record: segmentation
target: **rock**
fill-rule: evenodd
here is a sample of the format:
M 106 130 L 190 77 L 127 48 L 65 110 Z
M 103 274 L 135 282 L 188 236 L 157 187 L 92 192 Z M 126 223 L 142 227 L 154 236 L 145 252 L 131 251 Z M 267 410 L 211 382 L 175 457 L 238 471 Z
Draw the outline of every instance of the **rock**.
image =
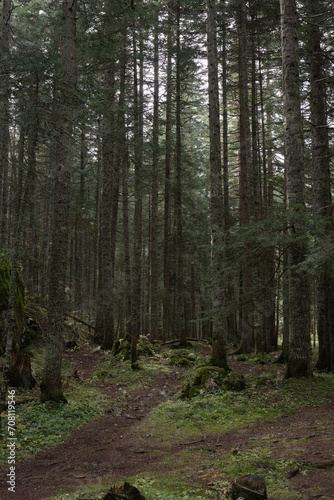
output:
M 233 483 L 231 491 L 232 500 L 237 500 L 238 498 L 242 498 L 245 500 L 267 500 L 267 495 L 265 479 L 257 475 L 250 474 L 240 477 Z
M 36 385 L 36 381 L 32 374 L 32 370 L 31 365 L 30 356 L 24 354 L 14 353 L 11 356 L 11 362 L 9 372 L 8 374 L 9 378 L 9 385 L 13 387 L 21 387 L 25 389 L 32 389 Z
M 244 377 L 242 374 L 232 371 L 226 375 L 228 376 L 224 378 L 223 383 L 224 387 L 226 390 L 235 391 L 240 391 L 244 390 L 246 386 L 246 382 Z
M 214 383 L 215 388 L 221 387 L 223 379 L 226 375 L 226 371 L 221 368 L 213 366 L 205 366 L 197 369 L 189 376 L 189 380 L 183 388 L 180 397 L 182 399 L 190 399 L 196 396 L 200 393 L 202 389 L 206 388 Z
M 122 487 L 112 487 L 103 498 L 103 500 L 145 500 L 145 497 L 140 494 L 139 490 L 135 487 L 130 485 L 126 481 Z
M 212 392 L 221 388 L 233 391 L 240 391 L 244 389 L 246 385 L 244 376 L 236 372 L 232 371 L 228 373 L 222 368 L 214 366 L 205 366 L 197 369 L 190 375 L 188 380 L 182 390 L 180 397 L 182 399 L 192 398 L 203 392 L 204 390 Z

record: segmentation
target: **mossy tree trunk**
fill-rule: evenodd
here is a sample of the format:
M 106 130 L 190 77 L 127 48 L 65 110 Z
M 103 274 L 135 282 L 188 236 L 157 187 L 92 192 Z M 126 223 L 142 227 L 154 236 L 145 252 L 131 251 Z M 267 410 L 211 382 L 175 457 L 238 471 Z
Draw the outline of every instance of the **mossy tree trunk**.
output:
M 7 332 L 3 366 L 3 378 L 0 393 L 0 415 L 4 410 L 6 401 L 9 379 L 9 373 L 11 362 L 12 352 L 19 352 L 23 327 L 23 322 L 25 321 L 24 300 L 24 286 L 22 278 L 18 268 L 19 249 L 21 233 L 23 208 L 27 198 L 27 184 L 24 196 L 22 200 L 22 183 L 20 183 L 16 202 L 16 217 L 14 231 L 14 245 L 11 264 L 7 261 L 2 261 L 2 279 L 1 302 L 5 302 L 4 292 L 6 287 L 5 277 L 9 282 L 7 309 Z M 0 430 L 1 428 L 1 416 L 0 418 Z
M 15 329 L 15 293 L 17 273 L 17 265 L 18 249 L 17 247 L 15 252 L 14 250 L 13 260 L 11 268 L 10 285 L 9 289 L 8 302 L 8 323 L 6 345 L 3 367 L 3 378 L 1 387 L 0 398 L 0 415 L 4 410 L 5 406 L 8 387 L 9 379 L 8 375 L 9 373 L 11 357 L 13 350 L 14 337 Z M 0 427 L 1 425 L 1 419 L 0 421 Z

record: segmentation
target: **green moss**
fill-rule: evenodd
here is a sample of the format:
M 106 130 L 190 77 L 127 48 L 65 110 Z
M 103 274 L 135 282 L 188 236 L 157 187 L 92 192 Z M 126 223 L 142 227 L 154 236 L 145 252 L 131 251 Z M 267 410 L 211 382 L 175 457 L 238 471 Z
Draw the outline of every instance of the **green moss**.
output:
M 227 375 L 225 369 L 213 366 L 205 366 L 199 368 L 194 372 L 191 373 L 187 382 L 181 391 L 180 398 L 183 399 L 191 398 L 196 396 L 200 393 L 202 389 L 209 385 L 213 387 L 220 387 L 223 382 L 223 378 Z M 212 383 L 208 384 L 209 380 Z
M 112 351 L 112 356 L 114 357 L 118 356 L 125 361 L 130 359 L 131 339 L 131 334 L 127 333 L 122 339 L 116 339 L 113 344 Z M 154 352 L 153 349 L 145 337 L 141 337 L 139 340 L 137 349 L 138 355 L 147 357 L 154 356 Z
M 17 272 L 14 307 L 15 323 L 16 326 L 14 334 L 14 341 L 13 350 L 18 352 L 20 348 L 21 340 L 22 335 L 26 321 L 25 316 L 25 310 L 24 306 L 25 294 L 24 284 L 20 267 L 18 266 Z M 5 323 L 8 306 L 8 298 L 10 285 L 11 269 L 11 263 L 8 259 L 0 258 L 0 314 L 3 332 L 0 342 L 0 350 L 4 351 L 6 338 L 5 331 Z
M 173 366 L 185 367 L 189 366 L 195 362 L 196 358 L 193 353 L 187 353 L 189 352 L 185 350 L 181 350 L 183 351 L 176 352 L 171 355 L 169 360 L 169 364 Z
M 198 396 L 200 393 L 200 389 L 197 387 L 189 387 L 188 392 L 188 396 L 186 396 L 190 399 L 192 399 L 194 397 Z
M 216 378 L 222 377 L 226 375 L 226 371 L 222 368 L 221 368 L 214 366 L 206 366 L 199 368 L 196 376 L 194 380 L 194 385 L 197 385 L 204 386 L 208 380 L 212 377 Z
M 221 368 L 225 370 L 228 370 L 228 367 L 225 361 L 216 356 L 212 356 L 209 362 L 210 362 L 210 365 Z
M 131 337 L 132 336 L 128 333 L 127 332 L 123 339 L 116 339 L 114 342 L 112 349 L 112 356 L 115 357 L 117 356 L 122 358 L 125 361 L 130 359 Z
M 273 382 L 275 379 L 276 378 L 274 374 L 270 374 L 266 375 L 262 375 L 257 377 L 256 376 L 254 380 L 255 384 L 255 387 L 260 387 L 268 384 L 269 383 Z
M 92 378 L 101 379 L 109 379 L 113 377 L 112 372 L 111 374 L 110 370 L 103 368 L 93 371 Z
M 113 344 L 112 351 L 112 356 L 116 356 L 120 351 L 120 340 L 118 339 L 116 339 Z
M 244 390 L 246 386 L 246 382 L 244 377 L 243 375 L 233 371 L 232 371 L 224 378 L 223 382 L 224 388 L 227 390 L 236 391 L 240 391 Z
M 149 356 L 154 356 L 154 352 L 152 348 L 149 344 L 144 341 L 140 339 L 138 347 L 138 353 L 140 356 L 151 357 Z
M 239 354 L 236 358 L 237 361 L 240 362 L 246 361 L 248 360 L 248 356 L 244 354 Z

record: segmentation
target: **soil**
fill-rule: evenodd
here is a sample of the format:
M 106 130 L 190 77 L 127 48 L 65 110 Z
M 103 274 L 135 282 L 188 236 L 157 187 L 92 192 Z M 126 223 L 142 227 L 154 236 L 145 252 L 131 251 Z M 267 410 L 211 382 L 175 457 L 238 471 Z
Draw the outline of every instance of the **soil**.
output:
M 334 499 L 334 476 L 333 471 L 334 449 L 334 399 L 318 407 L 306 407 L 300 412 L 290 415 L 284 415 L 259 422 L 254 425 L 244 425 L 232 431 L 213 436 L 204 437 L 202 440 L 187 438 L 186 442 L 174 444 L 166 451 L 162 438 L 143 439 L 138 428 L 138 420 L 145 418 L 154 406 L 178 392 L 181 383 L 177 369 L 171 369 L 169 378 L 158 375 L 153 382 L 129 398 L 127 409 L 117 408 L 74 432 L 65 442 L 53 448 L 40 452 L 32 458 L 16 464 L 16 475 L 17 481 L 15 494 L 7 491 L 7 469 L 1 469 L 0 499 L 35 500 L 51 498 L 62 493 L 75 491 L 88 484 L 107 481 L 110 485 L 137 474 L 166 473 L 166 452 L 170 457 L 188 447 L 194 449 L 199 448 L 213 451 L 228 450 L 240 453 L 254 442 L 268 439 L 274 456 L 283 460 L 291 459 L 301 464 L 312 463 L 313 467 L 305 473 L 302 469 L 287 481 L 289 490 L 298 492 L 305 499 L 316 499 L 325 500 Z M 87 378 L 96 367 L 99 361 L 97 356 L 89 349 L 65 353 L 68 360 L 76 367 L 78 376 L 83 379 Z M 247 375 L 264 373 L 267 368 L 247 365 L 233 361 L 232 368 Z M 96 382 L 113 401 L 117 401 L 119 397 L 120 387 L 112 382 Z M 210 479 L 193 470 L 191 477 L 192 484 L 204 485 L 210 489 Z M 189 470 L 179 469 L 179 475 L 189 478 Z M 281 500 L 271 497 L 270 500 Z

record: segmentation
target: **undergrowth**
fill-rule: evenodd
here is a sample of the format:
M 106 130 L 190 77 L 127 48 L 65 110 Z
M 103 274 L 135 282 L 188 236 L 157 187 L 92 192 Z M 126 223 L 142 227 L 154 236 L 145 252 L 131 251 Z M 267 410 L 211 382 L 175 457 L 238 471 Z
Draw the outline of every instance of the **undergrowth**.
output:
M 212 433 L 225 432 L 241 425 L 257 423 L 257 421 L 295 412 L 307 405 L 316 406 L 324 403 L 327 399 L 332 397 L 334 388 L 334 376 L 319 374 L 305 383 L 305 380 L 292 379 L 286 382 L 276 382 L 270 389 L 262 390 L 252 386 L 241 392 L 229 392 L 222 390 L 212 394 L 208 393 L 201 394 L 191 400 L 182 400 L 174 398 L 156 407 L 151 413 L 144 425 L 165 438 L 175 441 L 186 435 L 200 435 Z
M 52 402 L 42 403 L 37 400 L 16 407 L 16 428 L 15 432 L 16 442 L 16 459 L 21 460 L 31 454 L 34 454 L 43 449 L 52 447 L 62 442 L 77 429 L 90 422 L 103 413 L 104 407 L 111 405 L 104 396 L 97 391 L 97 389 L 73 380 L 67 388 L 65 395 L 69 401 L 69 404 L 57 403 Z M 5 433 L 0 438 L 1 449 L 0 450 L 0 463 L 4 464 L 7 460 L 8 451 L 5 445 L 7 438 L 7 434 Z M 6 412 L 2 415 L 4 422 L 7 421 Z
M 290 491 L 284 478 L 295 462 L 289 460 L 280 460 L 272 457 L 270 449 L 264 440 L 250 442 L 242 452 L 222 449 L 210 451 L 199 446 L 195 449 L 187 446 L 175 451 L 175 445 L 187 445 L 202 439 L 204 444 L 208 436 L 218 436 L 225 432 L 234 431 L 237 441 L 242 435 L 246 425 L 252 425 L 260 421 L 270 423 L 274 436 L 276 417 L 296 412 L 307 406 L 318 406 L 333 398 L 334 386 L 334 375 L 316 373 L 312 379 L 290 379 L 285 381 L 278 377 L 278 372 L 268 357 L 266 362 L 276 374 L 264 372 L 256 375 L 251 370 L 246 379 L 247 385 L 245 390 L 237 392 L 221 389 L 204 391 L 190 400 L 181 400 L 176 396 L 156 407 L 138 426 L 141 437 L 158 439 L 164 473 L 163 478 L 148 471 L 127 480 L 138 487 L 147 500 L 203 500 L 228 498 L 228 486 L 236 477 L 249 473 L 262 475 L 267 480 L 268 494 L 279 500 L 305 500 L 299 493 Z M 17 460 L 21 459 L 28 454 L 60 443 L 77 428 L 94 419 L 112 404 L 99 391 L 94 382 L 103 379 L 107 383 L 117 383 L 127 393 L 135 392 L 152 383 L 157 374 L 168 379 L 171 368 L 179 374 L 180 379 L 186 378 L 188 372 L 183 365 L 190 365 L 191 369 L 205 364 L 205 356 L 193 346 L 194 356 L 181 351 L 175 355 L 175 350 L 156 348 L 153 355 L 140 359 L 140 370 L 131 371 L 130 363 L 104 354 L 100 359 L 101 363 L 92 375 L 84 381 L 78 381 L 68 376 L 65 394 L 71 404 L 41 404 L 37 401 L 17 407 Z M 86 487 L 77 492 L 58 496 L 57 500 L 101 499 L 111 485 L 101 484 Z M 247 364 L 258 364 L 259 360 L 246 359 Z M 0 454 L 2 462 L 6 457 L 3 449 Z M 173 455 L 167 452 L 174 445 Z M 202 488 L 195 487 L 196 483 L 204 484 Z M 38 360 L 39 353 L 33 362 Z

